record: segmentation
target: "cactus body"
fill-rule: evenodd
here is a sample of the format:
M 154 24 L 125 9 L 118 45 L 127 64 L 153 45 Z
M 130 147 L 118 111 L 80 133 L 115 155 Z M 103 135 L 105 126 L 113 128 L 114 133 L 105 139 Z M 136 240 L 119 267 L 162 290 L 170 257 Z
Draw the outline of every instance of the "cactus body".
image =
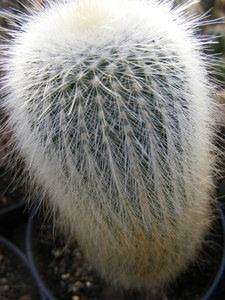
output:
M 211 155 L 213 131 L 213 102 L 209 96 L 208 84 L 204 63 L 191 27 L 196 26 L 193 21 L 185 23 L 180 10 L 171 11 L 169 3 L 159 3 L 155 1 L 127 0 L 51 1 L 28 16 L 20 17 L 20 29 L 13 33 L 13 41 L 4 53 L 7 57 L 4 64 L 6 72 L 4 83 L 7 94 L 2 105 L 9 114 L 9 126 L 13 129 L 15 142 L 31 176 L 48 196 L 47 204 L 56 215 L 62 227 L 69 228 L 71 235 L 79 241 L 93 265 L 106 278 L 127 288 L 153 288 L 162 286 L 175 278 L 195 256 L 203 240 L 209 224 L 213 161 Z

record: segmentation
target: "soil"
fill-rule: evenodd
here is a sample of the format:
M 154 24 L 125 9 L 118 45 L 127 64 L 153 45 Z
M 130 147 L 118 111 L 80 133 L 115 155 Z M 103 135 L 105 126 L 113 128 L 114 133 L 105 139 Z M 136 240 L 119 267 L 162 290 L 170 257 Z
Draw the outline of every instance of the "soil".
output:
M 14 252 L 0 242 L 0 300 L 40 300 L 38 289 L 35 285 L 30 272 L 27 268 L 24 262 L 17 257 Z
M 34 233 L 34 239 L 32 239 L 32 248 L 34 256 L 34 260 L 40 271 L 41 277 L 48 287 L 51 292 L 57 299 L 70 300 L 97 300 L 99 295 L 103 289 L 105 285 L 93 270 L 93 269 L 85 259 L 82 251 L 76 243 L 66 247 L 67 242 L 65 238 L 58 236 L 54 236 L 52 220 L 47 221 L 43 225 L 43 219 L 34 218 L 36 225 L 40 225 L 40 229 L 35 226 L 38 232 Z

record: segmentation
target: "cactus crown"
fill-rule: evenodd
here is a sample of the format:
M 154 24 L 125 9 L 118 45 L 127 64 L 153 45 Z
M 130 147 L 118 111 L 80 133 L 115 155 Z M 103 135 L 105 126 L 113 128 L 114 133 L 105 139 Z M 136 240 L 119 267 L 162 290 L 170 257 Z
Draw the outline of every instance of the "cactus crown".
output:
M 10 114 L 9 123 L 13 130 L 17 146 L 33 177 L 49 196 L 50 207 L 59 211 L 61 222 L 72 230 L 102 274 L 129 287 L 133 285 L 146 287 L 157 286 L 174 278 L 188 263 L 196 252 L 208 227 L 209 203 L 212 181 L 212 159 L 211 155 L 214 120 L 211 112 L 214 106 L 209 94 L 204 65 L 199 49 L 200 43 L 196 41 L 191 30 L 196 24 L 192 21 L 186 24 L 179 10 L 171 11 L 168 2 L 134 0 L 128 1 L 111 0 L 79 1 L 50 1 L 29 17 L 27 22 L 22 22 L 21 30 L 14 34 L 13 42 L 7 51 L 5 85 L 9 92 L 2 105 Z M 99 242 L 103 244 L 102 249 L 98 247 Z M 89 225 L 84 222 L 88 217 Z

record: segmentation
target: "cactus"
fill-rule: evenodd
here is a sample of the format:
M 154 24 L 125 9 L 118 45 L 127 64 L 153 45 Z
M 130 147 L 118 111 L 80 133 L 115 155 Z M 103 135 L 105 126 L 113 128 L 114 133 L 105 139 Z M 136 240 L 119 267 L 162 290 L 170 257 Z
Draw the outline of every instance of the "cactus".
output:
M 214 169 L 213 148 L 215 103 L 211 98 L 204 57 L 201 50 L 203 45 L 195 36 L 196 20 L 186 20 L 182 14 L 183 8 L 171 9 L 170 1 L 140 0 L 57 0 L 46 2 L 26 15 L 8 16 L 18 29 L 10 32 L 12 39 L 7 47 L 2 47 L 1 54 L 5 56 L 3 66 L 5 73 L 3 80 L 5 95 L 1 105 L 9 116 L 8 124 L 12 131 L 16 148 L 19 152 L 19 159 L 24 161 L 29 174 L 29 179 L 40 187 L 46 196 L 43 201 L 59 222 L 62 229 L 69 230 L 72 240 L 77 239 L 91 262 L 101 275 L 114 284 L 128 288 L 156 289 L 166 285 L 177 277 L 197 255 L 209 227 L 212 216 L 210 201 L 213 190 L 212 174 Z

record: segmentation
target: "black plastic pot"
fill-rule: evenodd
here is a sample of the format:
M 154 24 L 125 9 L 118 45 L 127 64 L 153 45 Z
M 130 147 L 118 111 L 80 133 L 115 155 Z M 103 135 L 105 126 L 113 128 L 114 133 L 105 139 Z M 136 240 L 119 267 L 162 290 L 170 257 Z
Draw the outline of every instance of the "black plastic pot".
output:
M 2 236 L 9 240 L 18 247 L 24 251 L 24 235 L 26 227 L 26 225 L 29 214 L 28 203 L 31 199 L 25 197 L 23 201 L 9 207 L 0 210 L 0 236 Z
M 23 201 L 13 206 L 6 208 L 0 210 L 0 223 L 5 223 L 5 224 L 17 221 L 17 219 L 20 219 L 22 214 L 24 214 L 25 208 L 27 201 Z
M 35 249 L 35 245 L 38 227 L 37 226 L 37 220 L 39 216 L 40 218 L 39 212 L 37 212 L 38 204 L 37 202 L 33 207 L 30 213 L 30 215 L 28 219 L 26 231 L 26 252 L 28 259 L 30 267 L 38 285 L 41 292 L 46 298 L 46 300 L 56 300 L 52 295 L 51 293 L 44 283 L 38 271 L 37 262 L 35 259 L 34 255 Z
M 0 225 L 5 225 L 10 226 L 12 223 L 12 226 L 15 226 L 16 223 L 21 223 L 21 220 L 27 218 L 29 211 L 28 207 L 32 206 L 31 205 L 31 203 L 33 203 L 37 196 L 38 195 L 34 194 L 28 197 L 24 197 L 24 200 L 13 205 L 5 208 L 0 209 Z
M 45 295 L 41 293 L 33 275 L 29 266 L 28 260 L 25 256 L 16 246 L 6 239 L 0 236 L 0 267 L 1 265 L 0 274 L 0 299 L 19 299 L 27 296 L 27 298 L 34 300 L 46 300 Z
M 26 188 L 22 185 L 18 185 L 14 183 L 19 175 L 15 171 L 11 173 L 6 167 L 0 166 L 0 188 L 1 194 L 0 217 L 0 224 L 9 224 L 13 221 L 15 224 L 18 220 L 20 222 L 21 217 L 24 213 L 26 204 L 29 200 L 26 196 Z M 7 154 L 4 155 L 7 156 Z
M 207 238 L 209 243 L 206 242 L 206 251 L 210 252 L 206 254 L 213 260 L 212 266 L 212 270 L 210 270 L 210 277 L 207 277 L 207 281 L 202 280 L 204 285 L 200 293 L 202 295 L 194 300 L 211 300 L 212 295 L 215 295 L 216 290 L 221 280 L 225 270 L 225 217 L 223 211 L 219 205 L 218 208 L 218 218 L 214 223 L 213 228 Z M 28 221 L 26 235 L 26 248 L 27 254 L 32 270 L 33 274 L 37 281 L 41 290 L 49 300 L 56 300 L 44 282 L 39 272 L 38 264 L 40 263 L 40 256 L 35 249 L 37 245 L 37 233 L 43 220 L 39 213 L 36 212 L 38 206 L 34 206 L 30 214 Z M 143 300 L 147 298 L 139 293 L 134 294 L 130 293 L 121 294 L 121 292 L 115 291 L 109 288 L 106 288 L 98 299 L 105 300 L 115 299 L 120 300 Z M 186 287 L 186 273 L 179 278 L 177 282 L 171 286 L 171 290 L 175 291 L 172 296 L 168 295 L 168 299 L 185 299 L 180 295 L 176 295 L 177 288 L 180 284 Z M 197 272 L 201 272 L 201 266 L 199 267 L 197 263 Z M 194 298 L 190 296 L 192 298 L 184 298 L 189 300 L 193 300 Z M 218 300 L 223 298 L 216 298 L 212 298 Z M 207 244 L 211 245 L 207 249 Z M 204 274 L 202 274 L 202 275 L 204 279 Z M 113 295 L 110 295 L 111 291 Z

